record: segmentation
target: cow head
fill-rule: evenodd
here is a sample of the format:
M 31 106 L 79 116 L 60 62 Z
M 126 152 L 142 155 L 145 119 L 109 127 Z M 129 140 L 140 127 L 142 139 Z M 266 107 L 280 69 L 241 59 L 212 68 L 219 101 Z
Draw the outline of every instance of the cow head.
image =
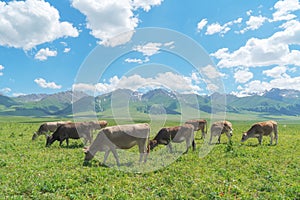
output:
M 35 140 L 38 136 L 38 135 L 35 131 L 32 137 L 32 140 Z
M 246 131 L 245 133 L 243 133 L 241 141 L 242 142 L 246 141 L 248 139 L 248 135 Z
M 153 150 L 158 144 L 157 140 L 150 140 L 149 142 L 149 146 L 150 150 Z
M 87 162 L 91 160 L 94 156 L 94 155 L 90 152 L 88 147 L 85 147 L 83 150 L 85 154 L 84 162 Z
M 223 131 L 221 132 L 225 132 L 231 136 L 232 136 L 233 131 L 232 126 L 230 122 L 225 121 L 223 127 Z

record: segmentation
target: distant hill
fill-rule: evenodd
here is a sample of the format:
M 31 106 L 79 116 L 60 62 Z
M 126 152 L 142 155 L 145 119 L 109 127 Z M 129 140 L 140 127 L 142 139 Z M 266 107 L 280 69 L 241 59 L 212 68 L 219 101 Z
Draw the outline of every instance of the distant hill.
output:
M 300 115 L 300 91 L 294 90 L 289 90 L 273 89 L 261 95 L 255 95 L 244 97 L 239 97 L 229 94 L 223 94 L 215 93 L 211 95 L 180 94 L 162 89 L 151 90 L 143 93 L 126 89 L 119 89 L 112 92 L 94 97 L 90 96 L 83 92 L 79 92 L 73 95 L 72 91 L 61 92 L 49 95 L 47 94 L 33 94 L 12 98 L 0 95 L 0 115 L 42 116 L 50 116 L 48 115 L 63 116 L 72 115 L 74 107 L 76 113 L 94 111 L 107 114 L 111 113 L 111 107 L 118 108 L 129 107 L 131 111 L 139 113 L 166 114 L 176 115 L 181 114 L 181 107 L 185 105 L 185 108 L 195 109 L 205 113 L 218 112 L 220 107 L 225 106 L 227 113 L 236 113 L 255 112 L 276 115 L 282 115 L 295 116 Z M 214 110 L 212 110 L 212 103 L 214 106 Z

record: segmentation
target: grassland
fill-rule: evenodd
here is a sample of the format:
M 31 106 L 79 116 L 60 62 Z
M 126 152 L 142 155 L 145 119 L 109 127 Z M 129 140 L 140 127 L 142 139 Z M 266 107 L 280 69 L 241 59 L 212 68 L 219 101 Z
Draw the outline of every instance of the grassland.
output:
M 127 168 L 135 165 L 121 159 L 121 163 L 127 163 L 119 167 L 108 168 L 101 165 L 103 154 L 99 154 L 88 166 L 83 166 L 84 155 L 82 151 L 83 145 L 81 141 L 71 140 L 69 149 L 64 144 L 61 148 L 56 142 L 49 148 L 45 148 L 45 137 L 40 137 L 35 141 L 31 141 L 32 134 L 38 127 L 41 121 L 53 120 L 47 119 L 14 118 L 13 120 L 4 118 L 0 124 L 0 199 L 133 199 L 152 199 L 156 198 L 169 199 L 300 199 L 300 161 L 300 125 L 286 121 L 279 122 L 279 144 L 275 146 L 268 146 L 269 138 L 265 137 L 262 145 L 258 147 L 256 139 L 250 139 L 244 144 L 240 144 L 241 133 L 249 128 L 252 122 L 233 121 L 234 133 L 231 143 L 227 143 L 227 138 L 223 136 L 220 145 L 215 145 L 211 152 L 203 158 L 199 158 L 199 149 L 204 141 L 196 139 L 198 150 L 181 156 L 170 164 L 155 171 L 144 173 L 136 173 L 126 172 Z M 155 156 L 161 151 L 164 159 L 170 156 L 165 147 L 160 147 L 150 154 L 148 162 L 141 167 L 149 169 L 156 161 Z M 115 162 L 111 154 L 107 164 L 113 165 Z M 155 127 L 150 133 L 154 134 L 159 127 Z M 175 125 L 173 121 L 166 125 Z M 138 151 L 134 148 L 131 152 Z M 178 147 L 176 151 L 182 151 Z

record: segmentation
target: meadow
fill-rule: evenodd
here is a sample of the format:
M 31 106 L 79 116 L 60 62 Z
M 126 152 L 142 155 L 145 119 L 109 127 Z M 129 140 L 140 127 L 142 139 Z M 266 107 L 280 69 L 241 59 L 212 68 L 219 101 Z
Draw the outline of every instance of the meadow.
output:
M 227 139 L 225 135 L 221 137 L 221 144 L 215 145 L 209 154 L 203 157 L 199 157 L 199 151 L 204 141 L 199 139 L 200 133 L 196 134 L 197 151 L 190 150 L 188 154 L 180 155 L 174 162 L 165 165 L 154 171 L 149 170 L 145 173 L 135 173 L 126 171 L 130 164 L 120 158 L 121 163 L 128 163 L 119 167 L 114 166 L 115 160 L 111 154 L 108 161 L 113 167 L 102 166 L 103 157 L 101 153 L 91 161 L 89 165 L 83 166 L 84 154 L 82 150 L 83 145 L 81 140 L 70 140 L 70 145 L 67 149 L 65 142 L 61 148 L 57 141 L 49 148 L 45 148 L 45 137 L 41 136 L 35 141 L 31 140 L 33 132 L 37 130 L 41 122 L 49 119 L 31 119 L 27 118 L 10 120 L 4 118 L 0 124 L 0 199 L 152 199 L 156 198 L 167 199 L 300 199 L 300 137 L 300 125 L 294 122 L 279 121 L 279 144 L 275 146 L 269 146 L 269 137 L 264 137 L 262 146 L 257 145 L 257 139 L 250 139 L 241 145 L 240 141 L 242 132 L 247 130 L 253 122 L 233 121 L 234 134 L 231 143 L 227 143 Z M 171 154 L 162 146 L 151 152 L 147 163 L 141 164 L 143 168 L 151 168 L 156 161 L 155 157 L 157 153 L 163 151 L 163 158 L 167 158 Z M 155 129 L 151 131 L 152 136 L 156 133 Z M 175 125 L 169 121 L 167 125 Z M 176 151 L 181 151 L 179 146 Z M 138 150 L 133 148 L 132 152 Z

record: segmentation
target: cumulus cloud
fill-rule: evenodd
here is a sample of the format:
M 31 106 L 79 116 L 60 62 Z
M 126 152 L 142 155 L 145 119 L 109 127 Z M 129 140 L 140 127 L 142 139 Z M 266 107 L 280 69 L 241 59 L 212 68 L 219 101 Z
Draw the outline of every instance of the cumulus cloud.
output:
M 133 50 L 141 53 L 145 56 L 148 56 L 149 57 L 158 53 L 159 53 L 160 48 L 162 45 L 162 43 L 155 43 L 149 42 L 151 43 L 148 43 L 144 45 L 139 45 L 135 46 Z
M 261 95 L 264 91 L 269 90 L 273 88 L 286 89 L 290 89 L 299 90 L 300 86 L 300 77 L 291 77 L 288 73 L 288 72 L 293 73 L 295 69 L 293 68 L 289 68 L 285 66 L 277 66 L 268 70 L 264 70 L 262 73 L 268 77 L 272 79 L 268 81 L 256 80 L 254 80 L 242 86 L 241 85 L 236 88 L 240 91 L 232 93 L 238 96 L 247 96 L 252 94 L 256 94 Z
M 241 47 L 237 50 L 233 52 L 229 52 L 229 48 L 225 48 L 219 49 L 214 53 L 210 54 L 218 59 L 219 59 L 218 66 L 221 67 L 235 67 L 239 66 L 248 67 L 267 66 L 274 65 L 293 65 L 300 66 L 300 50 L 290 50 L 290 45 L 300 45 L 300 22 L 295 20 L 291 20 L 283 24 L 280 28 L 285 29 L 275 33 L 268 38 L 259 39 L 257 38 L 251 38 L 247 41 L 245 45 Z
M 153 6 L 157 6 L 161 4 L 163 0 L 133 0 L 133 3 L 132 4 L 135 9 L 141 8 L 145 11 L 148 12 L 151 8 Z
M 91 30 L 90 34 L 96 38 L 100 40 L 99 43 L 105 46 L 116 46 L 128 42 L 131 38 L 133 34 L 135 29 L 138 25 L 139 19 L 134 13 L 135 9 L 141 8 L 148 12 L 151 8 L 151 6 L 160 5 L 163 0 L 149 0 L 145 1 L 137 0 L 103 0 L 100 2 L 96 0 L 72 0 L 72 6 L 77 9 L 86 16 L 87 28 Z
M 250 16 L 249 20 L 247 22 L 246 20 L 247 27 L 240 31 L 240 33 L 244 34 L 246 31 L 251 30 L 256 30 L 260 28 L 264 23 L 264 22 L 268 20 L 269 19 L 260 15 L 258 16 Z
M 50 50 L 49 48 L 44 48 L 46 49 L 40 49 L 36 54 L 34 58 L 38 60 L 44 61 L 48 59 L 48 57 L 53 57 L 57 56 L 57 51 Z
M 0 45 L 28 50 L 40 44 L 53 41 L 59 38 L 64 37 L 77 37 L 79 34 L 77 29 L 70 23 L 65 21 L 61 22 L 58 10 L 43 0 L 27 0 L 25 1 L 20 1 L 0 2 Z
M 293 15 L 292 12 L 299 10 L 300 10 L 300 4 L 298 0 L 279 0 L 279 1 L 275 3 L 274 8 L 276 10 L 273 14 L 273 21 L 276 21 L 289 20 L 293 19 L 297 17 L 294 13 Z
M 5 87 L 7 88 L 2 88 L 0 91 L 2 93 L 7 93 L 11 92 L 11 88 Z
M 265 75 L 272 78 L 276 78 L 287 77 L 286 73 L 287 69 L 287 67 L 283 66 L 278 66 L 276 67 L 275 67 L 269 70 L 264 70 L 263 73 Z
M 127 58 L 126 57 L 125 62 L 130 63 L 135 63 L 142 64 L 148 62 L 150 61 L 148 60 L 150 60 L 147 56 L 144 60 L 135 58 Z
M 216 68 L 210 65 L 207 66 L 202 68 L 201 72 L 205 75 L 210 79 L 214 79 L 223 77 L 226 75 L 222 73 L 219 72 L 219 70 L 218 72 Z
M 59 89 L 63 86 L 59 85 L 58 85 L 54 82 L 48 82 L 44 79 L 42 78 L 38 78 L 33 81 L 39 85 L 39 86 L 43 88 L 55 89 Z
M 166 72 L 164 73 L 159 73 L 154 77 L 150 78 L 146 78 L 139 76 L 141 75 L 124 76 L 120 78 L 116 76 L 110 78 L 108 82 L 98 83 L 94 85 L 83 83 L 74 84 L 73 87 L 74 90 L 79 90 L 96 92 L 101 94 L 106 93 L 113 91 L 117 89 L 126 89 L 137 90 L 141 88 L 148 88 L 152 89 L 154 88 L 163 87 L 168 88 L 175 91 L 185 93 L 197 93 L 202 90 L 196 83 L 195 78 L 199 84 L 200 79 L 195 77 L 196 75 L 194 73 L 193 77 L 185 76 L 177 74 L 170 72 Z
M 206 18 L 202 19 L 197 25 L 197 31 L 201 31 L 207 24 L 208 22 Z
M 161 48 L 165 47 L 165 48 L 169 49 L 173 49 L 175 46 L 174 40 L 169 42 L 163 43 L 150 42 L 142 45 L 137 45 L 133 47 L 133 51 L 136 51 L 142 53 L 145 58 L 143 59 L 145 60 L 140 59 L 132 58 L 134 59 L 128 58 L 124 61 L 126 62 L 131 63 L 141 63 L 139 64 L 145 63 L 150 61 L 150 57 L 156 54 L 160 53 Z
M 3 76 L 3 72 L 1 71 L 5 68 L 4 67 L 3 65 L 0 65 L 0 76 Z
M 235 81 L 235 82 L 240 83 L 245 83 L 252 79 L 253 77 L 253 73 L 249 72 L 249 70 L 247 69 L 243 69 L 245 70 L 240 70 L 236 71 L 234 75 Z
M 227 32 L 231 30 L 231 28 L 230 28 L 232 25 L 241 23 L 243 19 L 242 18 L 238 18 L 238 19 L 228 22 L 223 25 L 220 25 L 218 22 L 216 23 L 211 24 L 207 26 L 207 29 L 205 34 L 208 35 L 212 35 L 218 33 L 220 33 L 222 37 L 223 36 L 227 33 Z
M 63 52 L 66 53 L 70 52 L 71 48 L 65 48 Z

